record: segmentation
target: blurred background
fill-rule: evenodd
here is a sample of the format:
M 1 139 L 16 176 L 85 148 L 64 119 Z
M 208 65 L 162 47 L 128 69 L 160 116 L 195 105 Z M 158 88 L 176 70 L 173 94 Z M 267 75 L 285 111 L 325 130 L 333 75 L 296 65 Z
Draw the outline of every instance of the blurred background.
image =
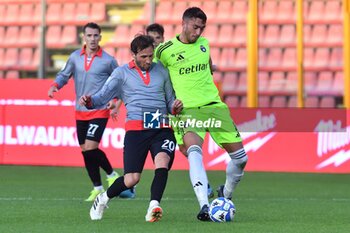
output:
M 189 1 L 161 0 L 157 1 L 103 0 L 98 1 L 86 0 L 49 0 L 45 1 L 35 0 L 0 0 L 0 79 L 53 78 L 57 72 L 64 64 L 71 52 L 82 46 L 81 35 L 82 26 L 86 23 L 92 21 L 99 23 L 103 29 L 101 45 L 122 64 L 130 61 L 129 44 L 134 35 L 143 30 L 147 24 L 154 22 L 164 25 L 166 40 L 181 32 L 181 15 L 188 6 L 199 6 L 207 13 L 208 21 L 204 34 L 211 42 L 211 56 L 219 70 L 213 74 L 225 101 L 231 107 L 248 107 L 247 88 L 249 52 L 247 35 L 252 27 L 248 25 L 250 8 L 253 3 L 257 4 L 257 22 L 253 27 L 257 27 L 257 35 L 255 39 L 257 45 L 256 74 L 258 99 L 256 105 L 260 107 L 297 107 L 298 71 L 297 60 L 298 52 L 303 51 L 303 94 L 305 107 L 343 107 L 344 83 L 344 23 L 347 19 L 344 14 L 345 0 L 258 0 L 254 1 L 242 0 L 197 0 Z M 298 2 L 302 2 L 302 21 L 298 20 Z M 298 50 L 298 36 L 302 36 L 302 50 Z M 302 23 L 302 35 L 297 34 L 297 27 Z
M 231 114 L 241 134 L 249 160 L 244 178 L 233 199 L 238 209 L 234 224 L 229 226 L 234 232 L 308 232 L 312 233 L 349 232 L 350 117 L 350 0 L 117 0 L 0 0 L 0 232 L 59 232 L 109 232 L 114 228 L 122 232 L 227 232 L 228 224 L 199 224 L 195 218 L 198 208 L 188 177 L 188 160 L 177 150 L 162 205 L 166 211 L 160 224 L 143 224 L 154 166 L 149 155 L 144 168 L 143 177 L 136 190 L 137 197 L 134 201 L 120 200 L 111 203 L 102 225 L 88 220 L 89 203 L 81 201 L 89 188 L 82 155 L 77 142 L 74 113 L 75 98 L 72 80 L 51 99 L 46 94 L 57 72 L 63 67 L 71 52 L 82 47 L 82 26 L 88 22 L 94 21 L 102 27 L 102 46 L 123 65 L 130 60 L 129 42 L 150 23 L 156 22 L 164 25 L 166 41 L 181 32 L 181 16 L 188 6 L 200 6 L 209 18 L 203 35 L 210 40 L 212 59 L 217 68 L 213 76 L 223 99 L 231 109 Z M 125 110 L 123 105 L 117 122 L 109 120 L 99 148 L 105 151 L 114 168 L 123 174 L 123 150 Z M 213 189 L 222 184 L 225 169 L 230 157 L 207 135 L 203 145 L 203 162 Z

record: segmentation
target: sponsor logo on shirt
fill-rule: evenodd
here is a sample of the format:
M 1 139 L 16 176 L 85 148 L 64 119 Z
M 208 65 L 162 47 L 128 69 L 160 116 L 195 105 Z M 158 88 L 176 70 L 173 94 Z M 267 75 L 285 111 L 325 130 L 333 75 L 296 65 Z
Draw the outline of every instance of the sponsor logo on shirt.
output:
M 179 69 L 179 73 L 180 75 L 193 73 L 203 71 L 208 69 L 209 68 L 209 64 L 208 63 L 206 64 L 199 64 L 193 65 L 189 67 L 183 67 Z

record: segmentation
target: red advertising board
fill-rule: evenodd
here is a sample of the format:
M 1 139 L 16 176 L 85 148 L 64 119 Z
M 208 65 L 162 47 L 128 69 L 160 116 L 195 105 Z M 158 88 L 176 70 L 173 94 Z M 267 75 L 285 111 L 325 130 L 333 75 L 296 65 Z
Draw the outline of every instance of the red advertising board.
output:
M 350 173 L 350 141 L 348 111 L 339 109 L 232 109 L 231 113 L 240 131 L 249 159 L 246 171 L 263 171 L 335 173 Z M 26 80 L 0 80 L 0 164 L 40 165 L 61 166 L 83 166 L 83 161 L 76 137 L 74 113 L 74 88 L 72 82 L 56 94 L 55 99 L 47 98 L 47 91 L 53 80 L 24 79 Z M 122 108 L 117 122 L 110 120 L 108 124 L 101 143 L 101 148 L 106 152 L 114 167 L 122 169 L 122 151 L 124 134 L 125 108 Z M 228 154 L 218 147 L 208 135 L 203 146 L 205 167 L 210 170 L 224 170 L 229 159 Z M 173 169 L 188 169 L 188 163 L 185 157 L 177 150 Z M 148 159 L 144 169 L 153 169 L 152 161 Z

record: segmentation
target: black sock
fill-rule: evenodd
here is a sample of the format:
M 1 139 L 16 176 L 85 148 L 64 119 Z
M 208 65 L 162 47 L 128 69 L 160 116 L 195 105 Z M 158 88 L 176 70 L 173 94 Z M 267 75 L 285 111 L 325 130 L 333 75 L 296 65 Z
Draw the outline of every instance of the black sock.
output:
M 117 196 L 122 192 L 128 189 L 130 189 L 125 185 L 124 180 L 124 176 L 119 176 L 114 182 L 107 190 L 107 196 L 108 198 L 112 198 Z
M 100 162 L 99 164 L 102 169 L 108 174 L 106 175 L 110 175 L 113 171 L 113 169 L 106 155 L 103 151 L 98 148 L 96 149 L 97 151 Z
M 96 155 L 96 150 L 87 150 L 89 151 L 84 151 L 82 152 L 84 159 L 85 167 L 92 182 L 94 186 L 100 186 L 102 185 L 99 167 L 99 160 L 97 156 Z
M 166 168 L 158 168 L 157 170 L 156 168 L 151 188 L 151 200 L 156 200 L 160 203 L 161 200 L 165 189 L 168 177 L 168 169 Z

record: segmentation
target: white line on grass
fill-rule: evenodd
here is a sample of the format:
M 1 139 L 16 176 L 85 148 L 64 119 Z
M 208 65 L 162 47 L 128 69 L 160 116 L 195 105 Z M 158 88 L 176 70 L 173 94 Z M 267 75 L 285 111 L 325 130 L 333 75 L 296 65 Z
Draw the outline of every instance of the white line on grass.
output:
M 70 198 L 41 198 L 23 197 L 0 197 L 0 201 L 84 201 L 84 199 L 80 198 L 74 198 L 76 197 Z M 168 198 L 164 197 L 166 198 L 162 198 L 162 200 L 187 201 L 193 201 L 196 199 L 194 198 Z M 133 200 L 140 201 L 149 200 L 149 198 L 142 198 L 138 197 L 138 198 L 131 199 L 125 198 L 117 198 L 115 199 L 122 200 Z
M 234 200 L 243 201 L 296 201 L 312 201 L 327 200 L 337 202 L 349 202 L 350 198 L 333 198 L 329 199 L 323 198 L 238 198 Z M 22 197 L 0 197 L 0 201 L 84 201 L 84 199 L 75 197 L 69 198 L 44 198 Z M 196 201 L 195 197 L 191 198 L 181 198 L 165 197 L 161 199 L 163 200 L 174 201 Z M 142 201 L 149 200 L 149 197 L 139 197 L 132 199 L 127 199 L 117 198 L 115 199 L 121 200 L 125 200 Z

